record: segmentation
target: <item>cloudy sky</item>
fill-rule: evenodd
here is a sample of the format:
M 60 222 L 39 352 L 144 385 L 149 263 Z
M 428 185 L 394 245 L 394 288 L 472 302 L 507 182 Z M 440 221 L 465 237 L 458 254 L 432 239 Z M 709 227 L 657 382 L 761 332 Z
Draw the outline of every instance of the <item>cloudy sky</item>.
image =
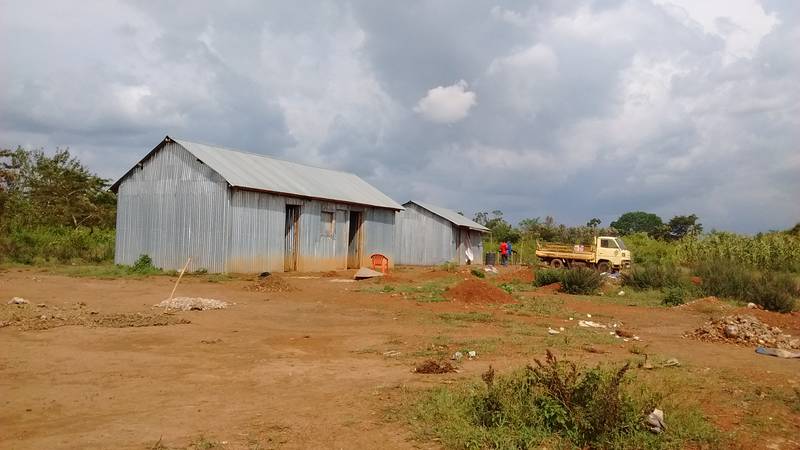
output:
M 510 220 L 549 215 L 566 224 L 582 224 L 596 216 L 607 224 L 626 210 L 647 210 L 663 217 L 696 212 L 706 227 L 751 232 L 787 228 L 800 220 L 800 2 L 767 0 L 497 1 L 240 1 L 229 7 L 218 1 L 0 1 L 0 145 L 70 149 L 100 175 L 116 179 L 166 135 L 239 148 L 357 173 L 400 202 L 415 198 L 471 213 L 500 208 Z

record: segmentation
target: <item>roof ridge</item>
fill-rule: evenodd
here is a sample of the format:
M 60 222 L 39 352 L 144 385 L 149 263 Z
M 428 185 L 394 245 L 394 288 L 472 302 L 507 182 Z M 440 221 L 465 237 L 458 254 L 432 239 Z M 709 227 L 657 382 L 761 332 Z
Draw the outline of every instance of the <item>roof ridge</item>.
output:
M 355 176 L 363 180 L 362 177 L 355 173 L 343 170 L 326 168 L 313 165 L 289 160 L 247 150 L 243 150 L 209 143 L 190 140 L 178 137 L 170 137 L 170 139 L 179 143 L 184 142 L 192 144 L 202 145 L 220 150 L 229 151 L 250 155 L 296 165 L 321 170 Z

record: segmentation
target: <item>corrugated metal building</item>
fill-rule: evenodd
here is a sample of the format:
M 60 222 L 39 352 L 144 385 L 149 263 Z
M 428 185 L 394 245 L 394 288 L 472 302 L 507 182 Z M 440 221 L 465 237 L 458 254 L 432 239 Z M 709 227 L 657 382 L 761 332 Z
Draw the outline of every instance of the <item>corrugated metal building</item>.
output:
M 317 271 L 367 266 L 371 253 L 383 253 L 394 263 L 395 213 L 403 208 L 384 194 L 354 174 L 312 167 L 254 154 L 167 137 L 111 187 L 118 197 L 115 263 L 132 265 L 141 254 L 149 254 L 156 266 L 166 269 L 181 269 L 188 257 L 192 258 L 190 270 L 206 269 L 210 272 Z
M 408 265 L 434 265 L 452 261 L 461 264 L 467 264 L 467 248 L 471 251 L 473 264 L 483 264 L 483 251 L 482 234 L 488 232 L 487 228 L 449 209 L 416 201 L 409 201 L 403 205 L 405 209 L 397 214 L 395 232 L 397 264 Z

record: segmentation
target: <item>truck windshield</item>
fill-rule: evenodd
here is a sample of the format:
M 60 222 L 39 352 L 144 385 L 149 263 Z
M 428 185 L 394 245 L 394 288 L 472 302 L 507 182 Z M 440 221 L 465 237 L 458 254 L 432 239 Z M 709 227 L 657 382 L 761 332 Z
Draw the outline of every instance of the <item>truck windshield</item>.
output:
M 624 250 L 628 250 L 627 249 L 622 239 L 621 238 L 617 238 L 615 239 L 620 249 Z

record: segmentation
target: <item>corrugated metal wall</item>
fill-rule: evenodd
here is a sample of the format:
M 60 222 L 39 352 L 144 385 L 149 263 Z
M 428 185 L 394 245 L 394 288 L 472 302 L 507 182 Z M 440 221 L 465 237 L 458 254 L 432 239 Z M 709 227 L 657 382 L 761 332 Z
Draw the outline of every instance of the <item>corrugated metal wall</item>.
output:
M 204 268 L 212 272 L 223 272 L 226 249 L 226 217 L 228 209 L 227 183 L 218 175 L 177 144 L 168 143 L 141 167 L 134 170 L 119 187 L 117 216 L 115 262 L 119 264 L 133 264 L 140 255 L 147 254 L 152 258 L 155 265 L 167 269 L 181 269 L 189 255 L 193 258 L 190 270 Z
M 483 264 L 483 254 L 482 233 L 463 227 L 459 227 L 446 219 L 414 204 L 406 204 L 406 210 L 397 213 L 396 218 L 395 236 L 397 263 L 403 265 L 435 265 L 451 261 L 466 264 L 465 252 L 468 240 L 475 259 L 473 264 Z
M 456 260 L 457 228 L 451 222 L 416 205 L 410 203 L 405 210 L 397 213 L 395 232 L 396 252 L 398 264 L 411 265 L 434 265 Z
M 193 258 L 189 270 L 206 269 L 210 272 L 280 272 L 284 270 L 286 204 L 300 205 L 298 271 L 319 271 L 346 268 L 347 260 L 349 213 L 350 208 L 363 212 L 364 221 L 363 232 L 362 265 L 369 266 L 369 255 L 373 253 L 386 254 L 394 264 L 394 210 L 347 205 L 229 188 L 223 179 L 176 143 L 168 143 L 120 184 L 118 194 L 116 264 L 133 264 L 140 254 L 149 254 L 155 265 L 165 269 L 181 269 L 189 255 Z M 324 228 L 321 215 L 322 211 L 334 213 L 334 233 L 331 237 Z

